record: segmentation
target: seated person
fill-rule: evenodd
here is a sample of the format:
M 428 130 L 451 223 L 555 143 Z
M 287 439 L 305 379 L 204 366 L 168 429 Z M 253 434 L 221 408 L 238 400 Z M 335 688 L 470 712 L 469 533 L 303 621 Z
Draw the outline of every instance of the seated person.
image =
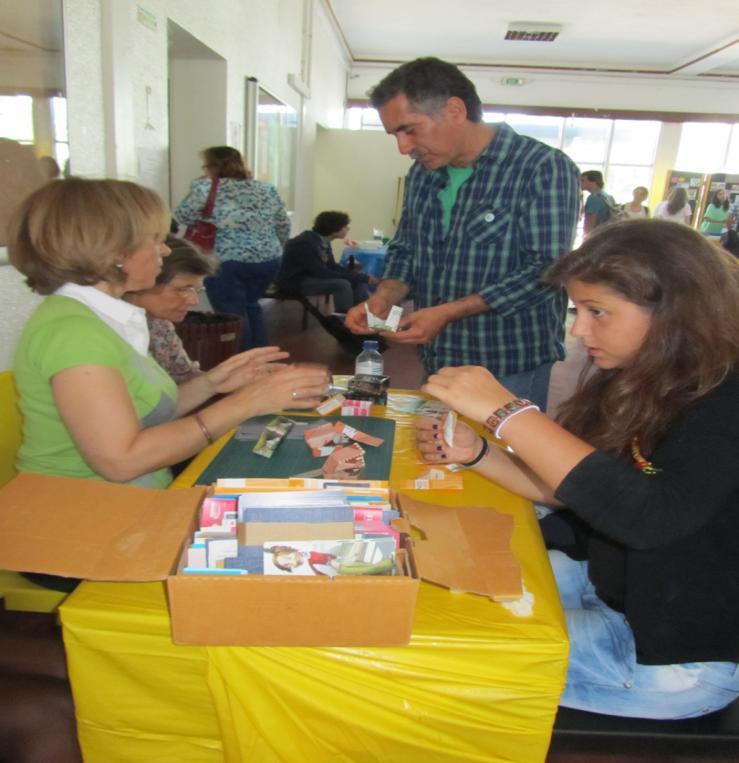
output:
M 559 258 L 545 277 L 548 284 L 566 287 L 577 313 L 571 332 L 584 343 L 596 371 L 581 378 L 574 395 L 560 407 L 557 424 L 527 401 L 518 400 L 483 367 L 442 368 L 422 389 L 503 438 L 512 451 L 481 437 L 464 423 L 457 423 L 451 448 L 443 441 L 440 421 L 420 418 L 417 438 L 428 463 L 463 463 L 498 484 L 533 501 L 573 512 L 589 530 L 584 559 L 577 560 L 557 549 L 548 552 L 569 630 L 570 656 L 562 706 L 613 715 L 662 719 L 699 716 L 721 709 L 739 696 L 739 554 L 739 470 L 735 467 L 739 439 L 739 271 L 735 261 L 692 229 L 663 220 L 630 220 L 594 231 L 580 248 Z
M 152 288 L 124 295 L 125 300 L 146 310 L 146 315 L 150 338 L 150 350 L 156 361 L 179 384 L 200 373 L 199 364 L 190 358 L 175 330 L 174 324 L 184 321 L 189 308 L 196 306 L 204 289 L 203 284 L 204 278 L 212 275 L 218 270 L 218 260 L 212 255 L 202 253 L 186 240 L 169 235 L 164 242 L 171 252 L 163 261 L 162 268 Z
M 345 314 L 352 307 L 368 298 L 367 284 L 377 284 L 377 279 L 363 272 L 350 270 L 336 263 L 332 252 L 331 241 L 345 237 L 349 229 L 350 218 L 345 212 L 323 211 L 315 218 L 313 228 L 289 240 L 285 246 L 280 269 L 275 280 L 278 287 L 286 292 L 300 294 L 305 296 L 332 295 L 334 302 L 334 311 Z
M 24 434 L 16 459 L 17 470 L 162 488 L 171 482 L 169 466 L 190 457 L 247 418 L 286 408 L 314 408 L 328 389 L 329 376 L 325 367 L 307 364 L 286 366 L 281 362 L 287 355 L 275 347 L 257 348 L 235 356 L 217 367 L 178 386 L 149 354 L 149 337 L 144 311 L 122 300 L 123 293 L 151 289 L 170 250 L 164 242 L 170 223 L 170 213 L 157 193 L 129 181 L 73 179 L 50 182 L 28 196 L 17 208 L 9 224 L 8 249 L 10 261 L 24 276 L 29 287 L 45 297 L 24 327 L 15 354 L 14 369 Z M 200 407 L 217 393 L 224 396 L 205 407 Z

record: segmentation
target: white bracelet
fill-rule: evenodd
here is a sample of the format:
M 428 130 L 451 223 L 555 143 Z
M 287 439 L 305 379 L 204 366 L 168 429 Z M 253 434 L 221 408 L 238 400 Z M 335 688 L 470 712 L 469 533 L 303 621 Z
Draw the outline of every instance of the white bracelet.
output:
M 496 428 L 494 433 L 497 438 L 501 437 L 501 432 L 506 423 L 507 423 L 515 416 L 525 411 L 532 410 L 540 411 L 540 407 L 534 404 L 529 404 L 510 413 L 500 422 Z

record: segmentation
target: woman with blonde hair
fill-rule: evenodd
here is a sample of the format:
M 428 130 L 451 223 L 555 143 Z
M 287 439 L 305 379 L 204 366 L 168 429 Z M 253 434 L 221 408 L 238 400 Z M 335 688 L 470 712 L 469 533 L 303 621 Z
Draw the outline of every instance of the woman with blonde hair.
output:
M 272 365 L 287 356 L 274 346 L 245 353 L 220 377 L 202 374 L 178 387 L 150 355 L 145 311 L 120 299 L 124 293 L 151 288 L 170 249 L 163 243 L 170 223 L 166 204 L 152 191 L 127 181 L 71 179 L 52 182 L 33 193 L 20 205 L 9 226 L 9 254 L 11 263 L 24 275 L 30 288 L 46 297 L 25 325 L 16 351 L 14 368 L 23 419 L 23 440 L 17 456 L 18 470 L 163 487 L 172 479 L 167 466 L 190 457 L 244 419 L 285 407 L 312 408 L 327 389 L 328 377 L 325 367 Z M 217 392 L 225 396 L 205 408 L 197 409 Z
M 273 185 L 254 179 L 245 165 L 239 151 L 226 145 L 206 149 L 202 154 L 205 176 L 194 180 L 188 195 L 176 208 L 174 215 L 179 223 L 189 225 L 198 221 L 211 189 L 216 186 L 215 202 L 210 219 L 216 226 L 215 252 L 221 262 L 219 274 L 205 282 L 208 299 L 215 310 L 243 317 L 242 349 L 267 345 L 268 338 L 259 301 L 276 276 L 280 264 L 282 249 L 290 235 L 290 224 L 284 204 Z
M 690 228 L 659 220 L 625 222 L 596 231 L 580 248 L 559 259 L 546 276 L 551 286 L 565 286 L 577 312 L 571 332 L 584 343 L 596 371 L 584 377 L 574 395 L 560 408 L 557 424 L 528 401 L 517 399 L 483 367 L 442 368 L 423 389 L 506 440 L 512 450 L 500 448 L 461 423 L 456 426 L 452 448 L 443 442 L 439 421 L 420 420 L 417 440 L 426 460 L 433 463 L 461 462 L 523 497 L 575 514 L 587 531 L 580 558 L 555 550 L 549 554 L 566 617 L 572 647 L 562 705 L 607 714 L 654 718 L 692 717 L 719 710 L 739 696 L 739 554 L 739 470 L 735 467 L 739 441 L 739 267 L 730 257 Z

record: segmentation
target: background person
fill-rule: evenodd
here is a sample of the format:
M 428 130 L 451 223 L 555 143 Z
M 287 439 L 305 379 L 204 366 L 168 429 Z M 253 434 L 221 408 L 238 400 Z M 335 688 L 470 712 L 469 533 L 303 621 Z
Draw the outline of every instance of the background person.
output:
M 201 252 L 186 240 L 168 234 L 165 243 L 171 252 L 163 261 L 162 268 L 152 288 L 136 292 L 130 292 L 124 295 L 125 300 L 146 310 L 146 315 L 150 338 L 150 351 L 161 367 L 179 384 L 200 373 L 199 363 L 189 357 L 173 325 L 184 321 L 189 310 L 198 305 L 204 278 L 215 274 L 218 269 L 218 261 L 214 256 Z
M 275 188 L 269 184 L 252 178 L 252 174 L 245 166 L 239 150 L 226 146 L 207 148 L 202 154 L 205 176 L 194 181 L 188 195 L 176 208 L 174 216 L 178 222 L 187 225 L 197 222 L 214 178 L 219 180 L 212 217 L 217 229 L 215 252 L 222 264 L 218 275 L 205 281 L 209 301 L 216 311 L 240 315 L 244 320 L 241 349 L 268 345 L 268 339 L 259 301 L 278 272 L 282 248 L 290 235 L 290 224 L 284 204 Z
M 423 389 L 478 423 L 488 420 L 513 451 L 488 444 L 463 423 L 456 427 L 453 449 L 444 445 L 438 420 L 421 419 L 418 432 L 419 447 L 429 463 L 474 462 L 475 471 L 531 500 L 571 510 L 590 529 L 582 562 L 556 550 L 549 553 L 566 616 L 571 648 L 562 705 L 607 714 L 652 718 L 677 718 L 701 715 L 720 709 L 739 696 L 739 558 L 734 545 L 739 529 L 739 472 L 735 466 L 739 435 L 739 267 L 723 252 L 689 228 L 664 221 L 626 221 L 594 233 L 580 248 L 558 260 L 547 279 L 565 285 L 578 312 L 571 333 L 582 340 L 596 369 L 561 408 L 557 424 L 505 388 L 485 368 L 443 368 Z
M 333 240 L 344 239 L 348 233 L 350 220 L 346 213 L 337 211 L 323 211 L 316 216 L 312 228 L 289 240 L 285 246 L 279 271 L 275 280 L 278 286 L 286 292 L 311 296 L 327 294 L 333 296 L 335 312 L 346 313 L 353 306 L 367 299 L 369 295 L 367 284 L 375 284 L 379 280 L 361 271 L 352 271 L 335 262 L 331 244 Z
M 653 216 L 657 219 L 662 219 L 687 225 L 690 225 L 692 214 L 692 210 L 688 201 L 687 189 L 681 187 L 676 187 L 670 193 L 667 199 L 659 203 L 655 208 Z
M 153 191 L 124 181 L 71 179 L 51 182 L 30 195 L 20 206 L 10 223 L 9 258 L 33 290 L 47 296 L 25 325 L 16 352 L 14 370 L 23 422 L 23 440 L 17 455 L 17 470 L 166 488 L 171 478 L 168 466 L 188 458 L 246 418 L 287 407 L 313 408 L 329 384 L 326 369 L 318 366 L 279 367 L 267 377 L 268 362 L 286 357 L 275 348 L 263 348 L 241 355 L 242 362 L 221 379 L 203 373 L 178 387 L 148 353 L 149 339 L 144 310 L 121 300 L 123 293 L 151 288 L 169 251 L 164 242 L 170 219 L 165 204 Z M 218 392 L 226 396 L 196 413 L 192 412 Z
M 604 179 L 602 173 L 596 170 L 592 170 L 581 173 L 581 188 L 589 193 L 584 208 L 583 232 L 586 237 L 597 227 L 609 221 L 612 215 L 612 211 L 616 206 L 613 197 L 604 191 Z
M 705 211 L 701 221 L 700 232 L 704 235 L 716 238 L 720 237 L 725 229 L 729 227 L 730 219 L 730 203 L 723 189 L 719 189 L 712 196 L 711 201 Z
M 552 363 L 564 357 L 563 339 L 566 298 L 561 289 L 541 285 L 540 277 L 553 260 L 572 246 L 579 212 L 579 169 L 565 154 L 529 137 L 520 136 L 507 124 L 486 125 L 482 120 L 482 105 L 473 84 L 456 66 L 435 58 L 421 58 L 396 68 L 371 91 L 370 102 L 378 111 L 386 132 L 396 138 L 399 151 L 415 160 L 406 178 L 401 219 L 386 256 L 383 279 L 367 303 L 372 313 L 384 319 L 392 306 L 412 292 L 415 310 L 401 320 L 402 332 L 381 334 L 390 342 L 419 345 L 426 374 L 448 365 L 482 364 L 506 380 L 507 386 L 545 406 Z M 345 325 L 355 333 L 369 333 L 363 305 L 350 309 Z
M 649 193 L 647 188 L 643 186 L 638 186 L 633 189 L 632 196 L 632 201 L 623 204 L 622 208 L 628 217 L 640 219 L 649 217 L 650 210 L 644 203 L 648 197 Z

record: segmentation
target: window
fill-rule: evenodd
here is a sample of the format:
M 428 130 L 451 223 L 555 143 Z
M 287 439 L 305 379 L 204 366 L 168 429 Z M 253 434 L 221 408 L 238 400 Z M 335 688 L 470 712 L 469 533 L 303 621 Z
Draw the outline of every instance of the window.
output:
M 722 123 L 684 123 L 682 130 L 676 165 L 679 168 L 700 172 L 711 173 L 733 169 L 739 169 L 739 125 L 733 125 Z
M 34 140 L 33 117 L 33 97 L 25 95 L 17 95 L 15 96 L 0 96 L 0 136 L 28 145 L 32 145 Z

